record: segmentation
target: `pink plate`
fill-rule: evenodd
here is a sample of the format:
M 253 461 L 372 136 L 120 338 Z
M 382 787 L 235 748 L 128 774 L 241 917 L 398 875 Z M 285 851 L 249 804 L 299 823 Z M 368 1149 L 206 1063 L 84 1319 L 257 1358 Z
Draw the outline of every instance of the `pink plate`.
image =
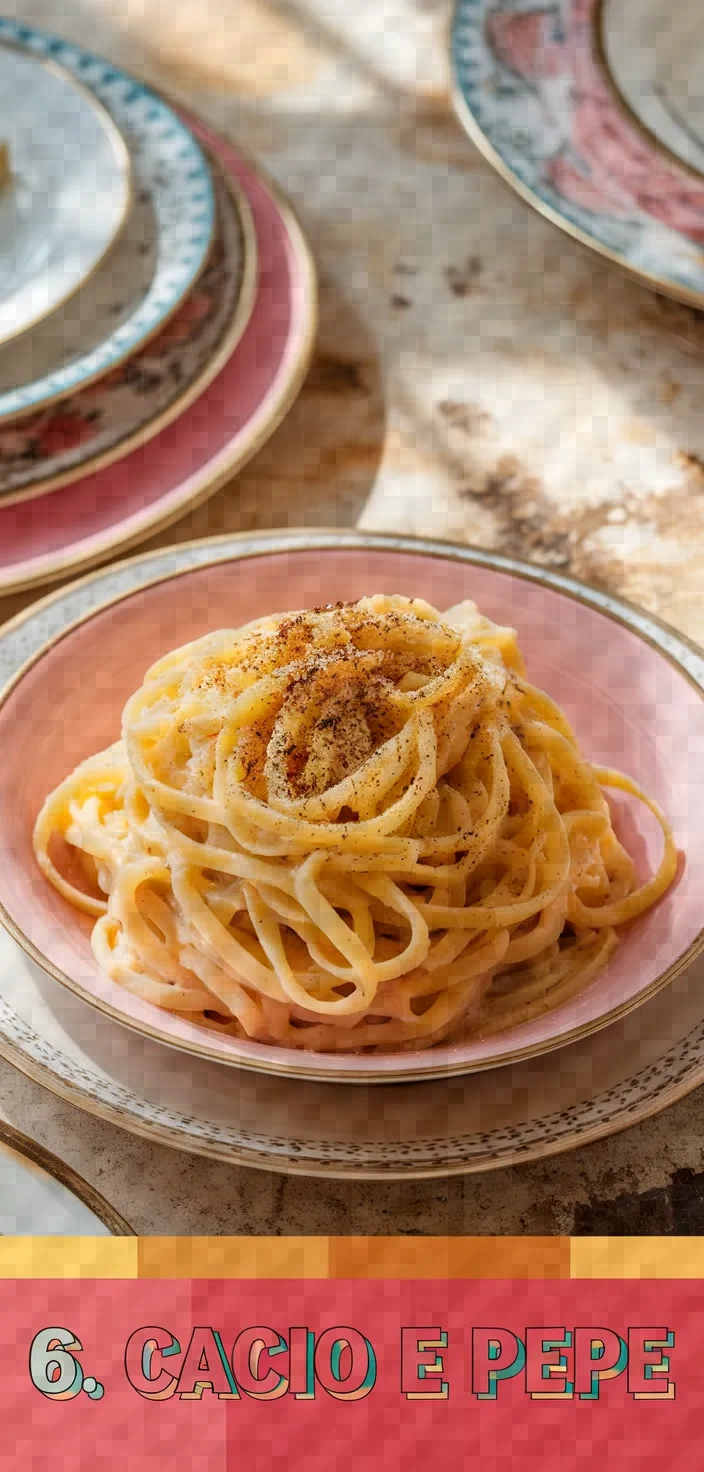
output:
M 452 53 L 457 114 L 474 142 L 516 192 L 561 229 L 646 284 L 700 309 L 704 306 L 704 60 L 699 7 L 660 0 L 484 0 L 455 0 Z
M 316 326 L 316 286 L 313 259 L 295 218 L 276 190 L 218 136 L 189 119 L 194 130 L 241 186 L 251 208 L 257 240 L 258 266 L 257 295 L 247 329 L 226 366 L 197 401 L 157 437 L 113 464 L 45 497 L 0 508 L 0 595 L 62 577 L 112 556 L 170 523 L 222 486 L 261 446 L 279 424 L 299 390 L 308 367 Z
M 464 548 L 361 533 L 267 533 L 195 543 L 147 555 L 99 573 L 21 616 L 13 638 L 38 651 L 0 703 L 0 826 L 6 848 L 0 874 L 0 912 L 14 935 L 45 969 L 111 1016 L 162 1042 L 227 1063 L 298 1076 L 365 1082 L 415 1079 L 475 1071 L 549 1050 L 602 1027 L 651 996 L 704 946 L 702 903 L 704 896 L 704 701 L 696 678 L 704 682 L 703 658 L 656 621 L 566 579 Z M 268 612 L 355 598 L 377 590 L 425 597 L 441 609 L 469 596 L 493 619 L 516 626 L 531 678 L 562 704 L 589 757 L 625 770 L 637 779 L 668 813 L 683 857 L 679 879 L 657 907 L 629 928 L 607 969 L 579 995 L 556 1010 L 503 1034 L 404 1055 L 338 1057 L 304 1054 L 210 1034 L 129 995 L 99 973 L 89 942 L 91 921 L 75 912 L 41 877 L 30 846 L 34 818 L 46 794 L 82 759 L 117 739 L 123 703 L 140 683 L 147 666 L 170 649 L 221 626 L 233 626 Z M 649 814 L 630 802 L 617 810 L 626 840 L 644 871 L 656 864 L 661 839 Z M 9 672 L 0 634 L 0 670 Z M 48 647 L 43 642 L 52 628 L 59 637 Z

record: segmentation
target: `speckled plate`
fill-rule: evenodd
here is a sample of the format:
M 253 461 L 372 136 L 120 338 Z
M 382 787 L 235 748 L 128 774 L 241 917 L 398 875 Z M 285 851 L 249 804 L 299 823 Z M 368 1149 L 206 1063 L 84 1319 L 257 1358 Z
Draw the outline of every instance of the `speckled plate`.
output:
M 0 504 L 4 507 L 39 496 L 95 472 L 152 440 L 199 397 L 231 358 L 247 326 L 255 300 L 257 272 L 256 234 L 249 205 L 233 174 L 222 170 L 213 158 L 217 213 L 216 231 L 208 262 L 192 291 L 166 326 L 129 360 L 78 393 L 31 416 L 0 427 Z
M 0 1119 L 0 1235 L 15 1236 L 41 1235 L 82 1236 L 133 1235 L 132 1230 L 104 1199 L 72 1169 L 36 1142 Z
M 456 0 L 452 50 L 457 113 L 473 140 L 501 174 L 536 210 L 575 238 L 660 291 L 698 307 L 704 306 L 704 55 L 700 7 L 655 0 L 467 0 Z
M 0 420 L 20 416 L 73 392 L 123 362 L 166 322 L 192 287 L 203 268 L 211 244 L 215 220 L 214 189 L 206 157 L 189 128 L 165 102 L 136 79 L 73 44 L 11 20 L 0 17 L 0 43 L 10 44 L 27 55 L 57 64 L 94 94 L 125 139 L 131 160 L 135 207 L 115 250 L 85 288 L 58 312 L 20 341 L 20 353 L 0 352 Z

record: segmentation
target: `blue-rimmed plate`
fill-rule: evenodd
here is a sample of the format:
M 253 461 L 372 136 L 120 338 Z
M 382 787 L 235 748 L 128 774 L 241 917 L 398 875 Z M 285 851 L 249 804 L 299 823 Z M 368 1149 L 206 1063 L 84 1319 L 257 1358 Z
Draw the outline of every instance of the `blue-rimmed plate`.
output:
M 131 170 L 129 153 L 119 130 L 94 96 L 57 64 L 19 52 L 15 47 L 0 46 L 0 130 L 9 172 L 0 189 L 0 341 L 8 341 L 29 330 L 79 290 L 104 259 L 126 221 L 131 202 Z
M 654 288 L 698 308 L 704 307 L 704 54 L 699 38 L 703 27 L 697 6 L 672 5 L 670 0 L 640 0 L 636 6 L 620 0 L 457 0 L 452 35 L 454 94 L 459 117 L 475 143 L 500 173 L 535 209 L 573 237 Z
M 6 373 L 0 360 L 0 420 L 17 417 L 66 396 L 111 370 L 141 347 L 164 324 L 187 295 L 204 266 L 212 240 L 215 220 L 215 197 L 209 166 L 201 149 L 189 129 L 165 102 L 134 78 L 70 43 L 5 18 L 0 19 L 0 44 L 9 43 L 40 59 L 56 62 L 96 96 L 123 135 L 131 155 L 135 202 L 133 212 L 112 254 L 84 290 L 90 294 L 90 311 L 81 292 L 22 340 L 22 355 Z

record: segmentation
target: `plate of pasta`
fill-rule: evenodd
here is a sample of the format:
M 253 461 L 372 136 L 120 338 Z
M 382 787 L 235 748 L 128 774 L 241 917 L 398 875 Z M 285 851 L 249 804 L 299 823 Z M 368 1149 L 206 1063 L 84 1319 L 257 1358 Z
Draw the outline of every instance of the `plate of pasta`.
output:
M 206 542 L 150 554 L 76 585 L 76 616 L 16 670 L 0 701 L 0 822 L 9 838 L 0 891 L 3 922 L 39 965 L 105 1014 L 150 1038 L 220 1063 L 302 1078 L 366 1083 L 426 1079 L 491 1069 L 567 1045 L 625 1016 L 681 973 L 704 947 L 701 929 L 704 712 L 701 689 L 686 667 L 686 644 L 665 630 L 661 647 L 640 631 L 637 612 L 566 579 L 464 548 L 359 534 L 300 533 Z

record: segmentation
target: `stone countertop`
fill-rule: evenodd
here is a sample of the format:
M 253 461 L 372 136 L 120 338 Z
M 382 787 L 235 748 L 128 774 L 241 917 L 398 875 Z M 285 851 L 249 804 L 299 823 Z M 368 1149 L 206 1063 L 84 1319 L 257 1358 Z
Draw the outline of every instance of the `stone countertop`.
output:
M 315 360 L 299 400 L 271 441 L 228 487 L 145 548 L 217 532 L 300 524 L 388 529 L 463 540 L 573 573 L 639 603 L 704 643 L 704 416 L 704 315 L 656 296 L 580 248 L 519 201 L 483 160 L 455 122 L 448 94 L 448 0 L 360 0 L 348 7 L 303 0 L 170 0 L 166 25 L 162 0 L 61 0 L 16 0 L 5 12 L 53 29 L 126 65 L 240 140 L 282 185 L 301 215 L 320 268 L 321 320 Z M 647 1124 L 562 1158 L 462 1180 L 393 1185 L 310 1181 L 232 1168 L 154 1146 L 79 1113 L 0 1063 L 0 1113 L 47 1145 L 97 1186 L 141 1233 L 315 1233 L 700 1232 L 704 1230 L 704 1094 L 702 1090 Z M 39 595 L 35 593 L 0 602 L 4 619 Z

